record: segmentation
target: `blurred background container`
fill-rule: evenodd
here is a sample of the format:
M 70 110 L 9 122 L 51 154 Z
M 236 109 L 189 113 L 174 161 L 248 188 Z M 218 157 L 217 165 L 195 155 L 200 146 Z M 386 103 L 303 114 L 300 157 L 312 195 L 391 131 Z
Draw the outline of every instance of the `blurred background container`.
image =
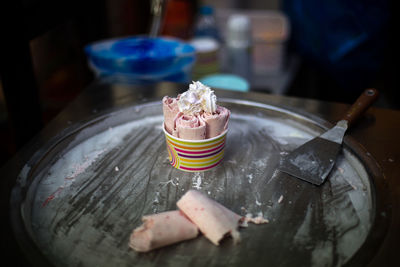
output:
M 194 37 L 189 43 L 195 48 L 196 54 L 196 61 L 192 73 L 192 80 L 198 80 L 207 75 L 218 73 L 220 72 L 220 64 L 219 60 L 220 48 L 220 43 L 215 39 L 207 36 L 202 37 Z
M 286 56 L 286 47 L 287 41 L 290 35 L 290 28 L 289 21 L 286 15 L 279 11 L 260 11 L 256 12 L 253 12 L 250 17 L 252 21 L 254 35 L 253 36 L 254 43 L 253 52 L 253 62 L 256 72 L 260 74 L 265 73 L 276 73 L 281 71 L 284 67 Z
M 185 43 L 178 39 L 162 37 L 152 38 L 145 36 L 132 36 L 119 39 L 109 39 L 96 42 L 85 47 L 89 65 L 99 79 L 106 79 L 111 82 L 126 82 L 140 85 L 164 81 L 187 83 L 191 81 L 191 77 L 192 67 L 195 60 L 195 48 L 189 44 Z

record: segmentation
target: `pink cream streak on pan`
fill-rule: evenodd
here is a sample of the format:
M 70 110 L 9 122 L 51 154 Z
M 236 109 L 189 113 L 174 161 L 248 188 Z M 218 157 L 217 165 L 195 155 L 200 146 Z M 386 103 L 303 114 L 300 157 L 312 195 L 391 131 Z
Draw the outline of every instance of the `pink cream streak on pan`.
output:
M 101 150 L 97 152 L 92 160 L 89 159 L 85 156 L 83 163 L 77 164 L 74 167 L 73 172 L 71 175 L 64 178 L 64 183 L 60 186 L 49 196 L 43 201 L 42 206 L 42 208 L 46 206 L 62 192 L 64 188 L 68 187 L 74 182 L 75 178 L 86 170 L 93 162 L 97 157 L 98 155 L 102 154 L 105 150 Z

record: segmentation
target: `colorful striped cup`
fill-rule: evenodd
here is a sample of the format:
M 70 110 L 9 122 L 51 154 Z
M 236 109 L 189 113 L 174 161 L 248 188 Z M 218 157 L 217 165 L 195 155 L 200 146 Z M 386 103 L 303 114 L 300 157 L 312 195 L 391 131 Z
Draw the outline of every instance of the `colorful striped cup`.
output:
M 226 130 L 221 134 L 212 138 L 201 140 L 190 140 L 178 138 L 173 136 L 166 131 L 163 124 L 163 129 L 165 134 L 168 153 L 171 165 L 178 169 L 189 172 L 199 172 L 208 170 L 218 165 L 222 161 L 224 154 L 227 130 Z

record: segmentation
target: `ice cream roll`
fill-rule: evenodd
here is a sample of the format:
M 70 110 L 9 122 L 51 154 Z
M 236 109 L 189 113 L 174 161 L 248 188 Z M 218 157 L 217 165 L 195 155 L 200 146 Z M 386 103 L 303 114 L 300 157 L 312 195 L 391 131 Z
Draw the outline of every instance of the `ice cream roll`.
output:
M 173 131 L 173 135 L 177 137 L 182 139 L 193 140 L 201 140 L 206 139 L 206 125 L 205 121 L 200 118 L 199 116 L 189 115 L 185 115 L 182 113 L 179 114 L 175 120 L 175 130 Z
M 200 115 L 201 120 L 206 124 L 206 138 L 211 138 L 220 134 L 228 128 L 228 123 L 230 115 L 230 111 L 227 109 L 223 107 L 219 106 L 217 106 L 216 110 L 213 114 L 204 112 L 204 113 Z
M 219 203 L 213 200 L 196 190 L 189 190 L 177 203 L 178 208 L 195 224 L 199 227 L 200 231 L 215 245 L 219 245 L 221 240 L 227 235 L 231 235 L 235 243 L 240 240 L 240 235 L 238 230 L 242 216 L 239 215 L 228 209 Z
M 147 215 L 142 218 L 143 224 L 135 229 L 133 231 L 130 237 L 129 246 L 136 251 L 141 252 L 147 252 L 157 248 L 176 243 L 181 241 L 195 238 L 198 234 L 198 227 L 189 220 L 181 211 L 176 210 L 174 211 L 169 211 L 151 215 Z
M 163 108 L 164 122 L 166 130 L 170 133 L 174 132 L 175 126 L 175 119 L 179 112 L 179 109 L 177 103 L 177 99 L 166 96 L 164 96 L 163 100 L 162 98 Z

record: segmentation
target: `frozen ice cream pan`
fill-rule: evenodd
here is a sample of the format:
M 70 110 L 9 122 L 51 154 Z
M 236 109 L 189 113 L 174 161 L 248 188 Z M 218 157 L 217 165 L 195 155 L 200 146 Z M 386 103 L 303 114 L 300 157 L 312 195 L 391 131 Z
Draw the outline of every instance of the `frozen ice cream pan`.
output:
M 329 123 L 314 115 L 248 99 L 252 94 L 241 95 L 245 99 L 219 98 L 219 103 L 231 111 L 226 141 L 224 158 L 217 167 L 205 172 L 187 172 L 171 167 L 168 157 L 162 125 L 164 118 L 159 100 L 96 113 L 90 118 L 72 123 L 52 139 L 47 140 L 21 169 L 10 200 L 11 209 L 10 220 L 16 238 L 28 259 L 36 266 L 106 266 L 177 266 L 206 267 L 227 266 L 367 266 L 387 239 L 388 228 L 391 221 L 391 190 L 387 188 L 383 172 L 375 158 L 350 136 L 345 137 L 342 151 L 327 182 L 317 187 L 276 171 L 280 161 L 290 151 L 332 127 Z M 235 245 L 229 237 L 218 247 L 209 242 L 204 236 L 144 254 L 137 253 L 128 247 L 129 237 L 133 229 L 142 224 L 142 216 L 176 209 L 176 201 L 190 189 L 197 189 L 240 215 L 252 214 L 256 216 L 261 213 L 270 223 L 241 229 L 241 242 Z M 220 95 L 233 93 L 220 91 Z
M 201 140 L 191 140 L 183 139 L 173 136 L 166 131 L 163 123 L 163 130 L 165 134 L 167 148 L 170 164 L 174 167 L 181 170 L 189 172 L 199 172 L 209 170 L 219 165 L 219 163 L 223 160 L 225 148 L 227 130 L 215 137 Z

